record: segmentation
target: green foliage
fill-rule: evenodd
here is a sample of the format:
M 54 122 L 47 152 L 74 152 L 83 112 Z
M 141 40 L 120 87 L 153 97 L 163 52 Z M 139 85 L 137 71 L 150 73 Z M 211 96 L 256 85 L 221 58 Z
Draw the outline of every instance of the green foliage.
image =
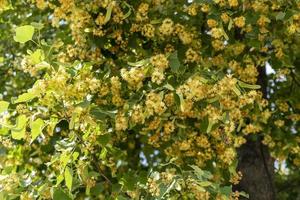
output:
M 71 198 L 62 190 L 58 188 L 54 188 L 53 190 L 53 194 L 52 196 L 53 200 L 71 200 Z
M 56 200 L 81 199 L 221 199 L 230 200 L 238 196 L 250 198 L 246 192 L 232 190 L 242 177 L 237 170 L 238 159 L 237 150 L 248 140 L 262 140 L 279 166 L 276 170 L 276 182 L 281 200 L 290 199 L 300 195 L 297 186 L 289 182 L 299 183 L 300 149 L 299 131 L 300 111 L 299 95 L 300 33 L 299 1 L 220 1 L 184 0 L 122 1 L 77 1 L 73 0 L 47 1 L 42 0 L 26 1 L 0 1 L 0 83 L 0 199 L 52 199 Z M 265 67 L 270 65 L 275 72 L 264 74 Z
M 24 115 L 19 115 L 16 120 L 16 124 L 15 127 L 13 127 L 11 131 L 11 135 L 13 139 L 20 140 L 24 138 L 25 137 L 26 125 L 27 121 L 27 117 Z
M 0 101 L 0 113 L 1 113 L 7 110 L 9 105 L 9 102 L 4 101 Z
M 30 25 L 24 25 L 26 26 L 21 26 L 16 28 L 16 36 L 15 34 L 14 39 L 16 42 L 25 43 L 31 40 L 32 40 L 32 39 L 34 32 L 34 27 Z
M 180 67 L 181 66 L 180 62 L 178 58 L 178 54 L 179 53 L 175 52 L 173 53 L 169 56 L 169 60 L 171 68 L 174 73 L 179 73 Z
M 72 173 L 73 174 L 69 167 L 66 167 L 65 169 L 64 176 L 67 188 L 68 188 L 71 193 L 72 189 L 72 185 L 73 179 L 72 175 L 73 177 Z
M 38 96 L 32 93 L 24 93 L 18 96 L 18 98 L 14 101 L 12 102 L 16 104 L 19 103 L 27 102 L 37 97 Z
M 41 134 L 44 127 L 44 122 L 43 120 L 38 118 L 38 119 L 35 120 L 31 122 L 31 135 L 32 139 L 31 140 L 33 141 Z

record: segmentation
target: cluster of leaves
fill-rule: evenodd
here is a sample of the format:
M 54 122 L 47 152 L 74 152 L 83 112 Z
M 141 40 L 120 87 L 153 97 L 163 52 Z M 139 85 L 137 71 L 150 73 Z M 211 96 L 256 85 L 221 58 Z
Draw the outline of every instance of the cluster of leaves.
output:
M 263 140 L 279 163 L 285 163 L 285 173 L 278 171 L 279 187 L 295 173 L 300 164 L 299 113 L 299 80 L 297 67 L 299 63 L 300 3 L 296 1 L 258 1 L 218 0 L 210 1 L 194 0 L 96 1 L 61 0 L 57 1 L 36 0 L 25 2 L 0 0 L 0 18 L 2 22 L 0 35 L 1 71 L 9 74 L 0 90 L 3 96 L 0 106 L 0 140 L 0 199 L 95 199 L 236 199 L 246 193 L 232 191 L 232 184 L 237 184 L 242 177 L 236 170 L 238 159 L 235 151 L 249 139 L 256 139 L 263 136 Z M 261 78 L 265 65 L 274 67 L 275 73 Z M 287 193 L 283 190 L 281 196 L 286 199 L 298 192 Z M 260 87 L 257 83 L 268 89 L 259 91 Z

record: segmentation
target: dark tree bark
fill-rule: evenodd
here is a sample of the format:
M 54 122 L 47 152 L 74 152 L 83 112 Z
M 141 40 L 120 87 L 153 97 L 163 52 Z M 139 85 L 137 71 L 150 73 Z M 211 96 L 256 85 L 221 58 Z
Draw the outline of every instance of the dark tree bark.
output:
M 235 189 L 239 191 L 244 191 L 249 194 L 250 200 L 275 200 L 275 191 L 273 182 L 274 162 L 270 156 L 267 148 L 262 144 L 260 139 L 253 141 L 249 139 L 246 144 L 241 147 L 238 152 L 239 158 L 238 170 L 242 172 L 243 176 L 241 182 L 237 185 Z
M 244 191 L 249 194 L 250 200 L 275 200 L 275 189 L 273 180 L 274 174 L 274 161 L 271 157 L 267 147 L 262 144 L 262 137 L 258 135 L 254 140 L 253 137 L 249 137 L 246 144 L 242 145 L 238 151 L 239 162 L 238 165 L 238 170 L 242 172 L 243 177 L 240 183 L 233 189 L 240 191 Z M 268 97 L 267 96 L 267 81 L 266 76 L 265 67 L 260 67 L 259 71 L 258 84 L 260 84 L 262 88 L 261 88 L 264 98 Z

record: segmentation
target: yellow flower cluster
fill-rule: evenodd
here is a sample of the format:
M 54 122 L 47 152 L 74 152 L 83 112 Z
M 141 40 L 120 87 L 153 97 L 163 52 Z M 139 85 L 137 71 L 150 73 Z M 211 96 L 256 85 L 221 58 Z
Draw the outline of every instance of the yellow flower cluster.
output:
M 37 81 L 31 91 L 38 95 L 39 104 L 48 108 L 50 113 L 59 105 L 65 110 L 55 114 L 67 119 L 77 118 L 82 123 L 74 126 L 73 130 L 86 133 L 92 141 L 97 141 L 98 134 L 93 129 L 98 126 L 94 118 L 90 116 L 89 108 L 79 108 L 77 104 L 89 98 L 95 105 L 115 109 L 117 114 L 106 125 L 112 124 L 112 143 L 116 144 L 128 136 L 124 132 L 130 130 L 145 137 L 145 141 L 155 149 L 164 147 L 160 154 L 165 154 L 168 159 L 177 157 L 178 165 L 189 161 L 204 167 L 212 160 L 216 161 L 217 168 L 228 168 L 236 158 L 236 149 L 245 143 L 247 135 L 261 133 L 274 112 L 288 113 L 292 108 L 285 102 L 277 102 L 275 111 L 271 111 L 266 108 L 268 102 L 262 98 L 262 93 L 241 86 L 239 80 L 249 84 L 256 84 L 260 69 L 273 54 L 278 59 L 284 59 L 288 50 L 286 42 L 276 38 L 276 34 L 271 32 L 270 23 L 273 18 L 269 13 L 270 9 L 280 10 L 280 6 L 275 2 L 255 1 L 251 3 L 247 1 L 229 0 L 214 0 L 211 4 L 193 2 L 178 6 L 174 5 L 170 6 L 170 1 L 156 0 L 134 3 L 133 7 L 124 1 L 97 0 L 86 3 L 71 0 L 60 0 L 54 5 L 48 1 L 35 0 L 38 9 L 53 9 L 52 25 L 57 26 L 68 26 L 73 44 L 63 44 L 54 50 L 60 62 L 71 63 L 77 59 L 84 61 L 94 61 L 95 65 L 91 68 L 77 67 L 74 73 L 69 71 L 67 67 L 60 66 L 57 71 L 50 69 L 45 79 Z M 290 35 L 299 32 L 300 17 L 299 13 L 295 13 L 285 25 Z M 209 192 L 197 190 L 197 185 L 191 182 L 188 186 L 197 199 L 211 199 Z M 24 58 L 23 70 L 38 78 L 41 70 Z M 186 71 L 180 69 L 178 74 L 173 72 L 170 54 L 177 51 L 181 68 L 183 64 Z M 160 196 L 160 191 L 157 180 L 150 178 L 147 185 L 152 196 Z M 287 118 L 275 120 L 272 124 L 280 128 L 287 124 L 286 120 L 300 120 L 299 114 L 290 114 Z M 275 143 L 272 137 L 266 134 L 263 142 L 271 148 L 279 144 Z M 253 23 L 241 10 L 253 11 L 257 16 L 257 21 Z M 165 184 L 173 179 L 173 171 L 160 174 Z M 144 59 L 146 64 L 131 65 L 131 67 L 125 67 L 127 61 Z M 241 180 L 241 174 L 231 175 L 231 183 L 236 184 Z M 18 105 L 18 113 L 30 115 L 29 110 Z M 113 171 L 118 171 L 115 160 L 107 160 Z M 210 10 L 217 7 L 222 12 L 217 15 L 209 15 Z M 279 70 L 278 74 L 288 77 L 292 71 Z M 109 74 L 100 80 L 99 75 L 109 67 Z M 204 17 L 201 25 L 196 21 L 189 24 L 200 15 Z M 257 47 L 251 43 L 252 38 L 264 45 Z M 85 183 L 91 187 L 96 183 L 92 178 Z M 172 15 L 163 12 L 165 8 L 172 9 Z M 91 151 L 96 148 L 91 142 L 87 142 Z M 140 95 L 139 99 L 131 101 L 134 94 Z M 177 18 L 180 12 L 185 12 L 184 17 Z M 134 148 L 134 142 L 128 141 L 130 148 Z M 248 44 L 248 34 L 252 36 Z M 224 75 L 215 71 L 232 75 Z M 132 191 L 131 196 L 137 195 Z M 273 33 L 275 37 L 268 37 Z M 259 106 L 260 112 L 256 111 Z
M 111 80 L 111 92 L 113 96 L 112 99 L 112 103 L 117 106 L 122 106 L 124 102 L 124 101 L 121 96 L 121 83 L 118 77 L 112 77 Z
M 197 183 L 189 183 L 188 186 L 189 184 L 189 188 L 194 195 L 195 199 L 198 200 L 209 200 L 210 198 L 210 193 L 207 191 L 199 191 Z
M 167 18 L 168 19 L 164 19 L 160 27 L 159 28 L 160 35 L 161 34 L 165 36 L 169 36 L 173 34 L 174 28 L 174 23 L 171 19 Z
M 237 27 L 242 28 L 245 26 L 245 17 L 243 16 L 238 17 L 234 18 L 234 22 Z
M 145 116 L 143 108 L 141 105 L 134 105 L 132 109 L 132 111 L 130 115 L 131 119 L 131 121 L 135 124 L 143 124 L 145 121 Z
M 166 110 L 166 106 L 164 102 L 163 103 L 163 98 L 162 94 L 157 93 L 153 92 L 151 92 L 148 94 L 147 95 L 145 103 L 146 107 L 146 112 L 147 110 L 148 115 L 152 115 L 156 114 L 160 115 L 164 113 Z
M 289 106 L 287 102 L 279 101 L 277 101 L 277 105 L 279 110 L 283 112 L 288 112 L 289 108 Z
M 207 22 L 207 24 L 209 28 L 213 28 L 217 26 L 218 24 L 218 22 L 216 20 L 212 19 L 208 19 Z
M 235 185 L 237 185 L 240 181 L 242 178 L 242 174 L 240 171 L 238 172 L 233 176 L 231 177 L 230 182 L 234 184 Z
M 164 70 L 169 67 L 169 62 L 166 56 L 162 54 L 157 54 L 159 55 L 152 56 L 150 59 L 151 64 L 155 67 L 161 70 Z
M 184 84 L 177 88 L 177 92 L 178 94 L 182 94 L 185 98 L 186 100 L 191 101 L 198 101 L 202 99 L 207 98 L 208 94 L 209 86 L 203 83 L 203 78 L 199 76 L 195 76 L 193 77 L 188 79 L 185 84 Z
M 143 84 L 143 80 L 145 79 L 145 75 L 144 68 L 142 67 L 135 67 L 128 70 L 124 68 L 121 69 L 121 75 L 123 79 L 127 82 L 129 86 L 135 89 L 139 89 Z
M 225 47 L 224 41 L 220 40 L 216 39 L 218 40 L 212 40 L 212 46 L 216 51 L 220 51 L 224 49 Z
M 229 62 L 229 67 L 238 75 L 241 80 L 252 84 L 256 83 L 258 74 L 258 71 L 255 65 L 251 62 L 244 67 L 241 66 L 241 64 L 233 60 L 234 61 Z
M 9 4 L 7 0 L 0 0 L 0 11 L 2 11 L 6 9 Z
M 190 48 L 186 51 L 185 56 L 186 54 L 186 62 L 189 63 L 199 63 L 200 59 L 200 55 L 194 50 Z
M 258 133 L 262 130 L 260 126 L 252 124 L 250 124 L 246 125 L 247 126 L 243 129 L 243 133 L 247 135 L 251 133 Z
M 115 124 L 116 131 L 123 131 L 127 129 L 128 127 L 128 120 L 125 116 L 124 113 L 118 113 L 116 117 Z
M 176 24 L 175 27 L 175 32 L 181 41 L 184 45 L 187 45 L 191 43 L 193 39 L 193 37 L 192 33 L 191 33 L 187 31 L 186 30 L 183 25 L 179 24 Z
M 149 4 L 145 3 L 141 3 L 138 8 L 138 11 L 136 17 L 136 21 L 143 21 L 148 19 L 147 15 L 149 10 Z
M 238 0 L 228 0 L 228 3 L 230 7 L 237 7 L 239 4 Z
M 48 3 L 48 2 L 44 0 L 36 0 L 36 5 L 39 9 L 44 10 L 46 7 L 47 9 Z
M 282 120 L 277 120 L 273 122 L 275 123 L 274 124 L 278 127 L 281 128 L 279 127 L 283 127 L 285 122 Z
M 155 27 L 151 24 L 147 24 L 143 26 L 142 29 L 142 35 L 143 35 L 148 38 L 153 38 L 155 35 Z
M 163 70 L 157 69 L 157 68 L 153 70 L 151 77 L 152 82 L 153 82 L 159 85 L 160 84 L 162 83 L 165 78 Z
M 223 35 L 223 30 L 220 28 L 212 28 L 211 30 L 211 34 L 213 38 L 218 39 L 220 39 Z
M 156 181 L 157 180 L 155 180 L 152 178 L 148 178 L 147 186 L 151 195 L 157 197 L 160 195 L 160 190 L 159 186 Z
M 187 13 L 192 16 L 196 16 L 198 13 L 198 11 L 199 5 L 195 3 L 191 4 L 191 5 L 187 7 Z

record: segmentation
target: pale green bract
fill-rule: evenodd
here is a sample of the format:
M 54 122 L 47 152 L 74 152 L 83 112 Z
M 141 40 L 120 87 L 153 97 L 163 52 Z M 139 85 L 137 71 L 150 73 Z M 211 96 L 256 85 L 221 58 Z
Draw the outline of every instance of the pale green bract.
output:
M 43 127 L 44 129 L 44 121 L 41 119 L 36 119 L 36 120 L 31 122 L 31 134 L 32 140 L 30 141 L 34 141 L 42 132 Z
M 15 31 L 16 31 L 16 35 L 14 36 L 14 40 L 17 42 L 21 43 L 25 43 L 31 40 L 32 40 L 32 38 L 34 34 L 34 27 L 30 25 L 27 25 L 23 26 L 17 27 Z
M 72 186 L 73 178 L 71 169 L 68 167 L 66 167 L 65 170 L 64 174 L 65 178 L 66 185 L 70 192 L 71 192 L 72 188 Z
M 25 136 L 26 127 L 27 117 L 24 115 L 19 115 L 17 118 L 17 122 L 16 127 L 11 130 L 12 138 L 18 140 L 20 140 L 24 138 Z
M 9 105 L 9 103 L 5 101 L 0 101 L 0 113 L 1 113 L 7 110 L 7 109 Z
M 27 92 L 29 93 L 24 93 L 18 96 L 17 100 L 14 101 L 15 105 L 17 103 L 27 102 L 35 98 L 37 96 L 33 93 Z

